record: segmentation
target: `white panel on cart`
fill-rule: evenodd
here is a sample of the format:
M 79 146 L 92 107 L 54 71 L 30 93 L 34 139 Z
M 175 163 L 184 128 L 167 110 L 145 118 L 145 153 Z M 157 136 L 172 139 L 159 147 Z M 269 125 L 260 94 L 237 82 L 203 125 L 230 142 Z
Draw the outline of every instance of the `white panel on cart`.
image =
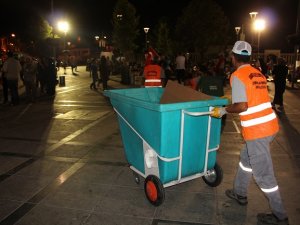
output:
M 158 159 L 157 154 L 144 140 L 143 142 L 144 160 L 145 170 L 145 174 L 146 178 L 148 175 L 154 175 L 158 177 L 159 179 L 159 174 Z

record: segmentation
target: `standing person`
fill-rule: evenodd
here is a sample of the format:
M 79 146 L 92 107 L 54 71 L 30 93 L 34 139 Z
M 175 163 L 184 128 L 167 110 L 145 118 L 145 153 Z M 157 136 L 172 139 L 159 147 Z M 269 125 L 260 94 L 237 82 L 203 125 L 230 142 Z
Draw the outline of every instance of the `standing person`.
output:
M 3 71 L 3 65 L 1 65 L 1 76 L 0 76 L 3 92 L 3 102 L 1 103 L 6 104 L 8 103 L 8 92 L 7 79 L 5 73 Z
M 18 82 L 22 68 L 20 62 L 16 59 L 14 57 L 13 52 L 9 52 L 7 53 L 8 59 L 4 62 L 3 67 L 3 71 L 5 76 L 7 80 L 7 86 L 10 91 L 11 95 L 11 104 L 14 105 L 20 104 L 19 103 L 18 83 Z
M 225 194 L 230 198 L 235 200 L 241 205 L 245 205 L 248 203 L 247 196 L 247 190 L 252 176 L 269 201 L 269 203 L 272 213 L 268 214 L 260 212 L 257 216 L 258 222 L 265 224 L 274 224 L 289 225 L 288 218 L 282 202 L 277 182 L 274 174 L 270 149 L 270 145 L 279 129 L 278 121 L 276 115 L 273 111 L 268 93 L 266 77 L 258 70 L 254 68 L 249 64 L 251 53 L 251 48 L 250 44 L 244 41 L 237 41 L 232 50 L 232 62 L 236 70 L 231 74 L 230 82 L 232 89 L 232 103 L 226 107 L 215 107 L 211 115 L 219 118 L 226 113 L 239 113 L 242 129 L 242 134 L 245 141 L 245 144 L 242 150 L 241 149 L 239 167 L 234 182 L 233 189 L 226 190 Z
M 170 58 L 167 56 L 163 56 L 165 55 L 161 56 L 161 66 L 164 72 L 164 76 L 165 76 L 163 80 L 162 78 L 162 85 L 164 88 L 167 84 L 167 83 L 171 76 L 172 75 L 171 62 Z
M 46 91 L 47 95 L 52 96 L 54 96 L 56 91 L 57 77 L 57 72 L 54 60 L 51 58 L 47 58 L 46 77 Z
M 109 57 L 109 56 L 106 57 L 107 63 L 108 73 L 108 77 L 112 74 L 113 66 L 112 61 Z
M 177 56 L 175 60 L 176 67 L 175 72 L 178 83 L 180 83 L 184 82 L 185 76 L 185 71 L 186 67 L 185 69 L 186 60 L 185 56 L 180 52 Z
M 65 54 L 62 58 L 62 66 L 64 70 L 64 74 L 68 74 L 65 72 L 67 72 L 68 60 L 68 56 L 66 55 Z
M 90 89 L 96 90 L 97 89 L 96 86 L 96 82 L 100 81 L 99 80 L 98 73 L 98 68 L 96 59 L 91 59 L 89 66 L 89 68 L 91 75 L 92 79 L 92 83 L 90 85 Z
M 286 81 L 288 73 L 288 68 L 283 58 L 278 58 L 278 64 L 274 66 L 274 68 L 272 72 L 274 78 L 275 90 L 275 95 L 272 104 L 275 109 L 276 104 L 277 105 L 279 105 L 278 110 L 284 110 L 283 101 L 283 96 L 286 86 Z
M 260 69 L 262 73 L 262 74 L 266 76 L 267 79 L 268 77 L 268 70 L 267 65 L 262 57 L 259 57 L 258 62 L 259 60 Z
M 76 68 L 77 62 L 76 64 L 76 59 L 74 55 L 71 55 L 69 58 L 69 60 L 71 68 L 72 74 L 75 75 L 75 71 L 74 71 Z
M 47 72 L 48 62 L 46 57 L 42 57 L 38 60 L 37 71 L 37 79 L 36 86 L 40 88 L 40 95 L 43 95 L 45 93 L 46 83 Z
M 100 66 L 99 66 L 101 81 L 102 79 L 103 90 L 106 90 L 108 88 L 108 84 L 107 84 L 109 77 L 109 71 L 107 63 L 107 60 L 105 56 L 101 56 L 100 61 Z
M 37 68 L 37 64 L 33 61 L 31 57 L 27 57 L 26 56 L 25 61 L 23 68 L 23 79 L 25 87 L 26 97 L 28 102 L 35 102 L 36 98 L 36 91 L 37 87 L 36 86 Z

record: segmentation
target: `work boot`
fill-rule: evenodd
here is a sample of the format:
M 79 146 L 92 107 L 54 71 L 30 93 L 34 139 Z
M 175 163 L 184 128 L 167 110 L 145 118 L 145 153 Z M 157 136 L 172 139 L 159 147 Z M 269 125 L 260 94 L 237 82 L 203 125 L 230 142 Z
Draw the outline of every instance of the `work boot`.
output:
M 238 204 L 242 205 L 246 205 L 248 204 L 247 197 L 243 196 L 241 196 L 235 193 L 233 189 L 229 189 L 225 191 L 225 193 L 228 197 L 237 201 L 238 203 Z
M 257 215 L 257 219 L 259 223 L 259 224 L 274 225 L 289 225 L 289 223 L 288 218 L 283 219 L 279 219 L 278 217 L 271 213 L 269 214 L 264 213 L 260 213 Z

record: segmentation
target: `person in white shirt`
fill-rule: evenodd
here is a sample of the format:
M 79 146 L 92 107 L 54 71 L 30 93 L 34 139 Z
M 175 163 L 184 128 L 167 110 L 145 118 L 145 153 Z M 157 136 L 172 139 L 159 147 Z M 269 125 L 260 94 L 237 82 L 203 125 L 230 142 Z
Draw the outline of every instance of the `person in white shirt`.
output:
M 9 52 L 7 53 L 8 59 L 4 62 L 2 70 L 7 80 L 7 85 L 11 95 L 11 104 L 13 105 L 17 105 L 19 102 L 18 85 L 18 81 L 20 77 L 20 72 L 21 74 L 22 67 L 19 61 L 12 56 L 14 56 L 13 52 Z
M 186 67 L 185 69 L 186 60 L 185 56 L 181 53 L 179 53 L 176 58 L 175 61 L 176 67 L 175 72 L 178 83 L 183 83 L 184 81 L 185 75 L 185 71 Z

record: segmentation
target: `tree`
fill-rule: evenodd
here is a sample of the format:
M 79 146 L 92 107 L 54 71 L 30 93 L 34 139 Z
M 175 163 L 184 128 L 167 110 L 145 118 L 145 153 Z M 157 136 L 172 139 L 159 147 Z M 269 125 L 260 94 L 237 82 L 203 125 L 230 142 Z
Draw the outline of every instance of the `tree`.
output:
M 172 55 L 172 41 L 170 37 L 170 32 L 169 27 L 166 21 L 164 20 L 160 20 L 157 30 L 157 35 L 156 40 L 157 38 L 156 47 L 157 51 L 164 54 L 165 55 Z
M 203 59 L 207 51 L 210 46 L 225 46 L 234 39 L 234 34 L 230 32 L 230 28 L 228 20 L 220 6 L 212 0 L 192 0 L 186 8 L 184 9 L 183 14 L 179 19 L 176 28 L 176 41 L 177 45 L 176 48 L 180 51 L 187 51 L 200 54 L 202 59 Z
M 113 16 L 113 42 L 114 48 L 118 50 L 120 55 L 124 55 L 128 59 L 132 55 L 137 48 L 137 45 L 135 44 L 135 40 L 138 34 L 138 28 L 137 30 L 138 25 L 139 17 L 136 16 L 136 10 L 134 6 L 126 0 L 118 0 L 114 9 Z
M 53 49 L 54 45 L 57 45 L 57 40 L 58 36 L 54 34 L 54 32 L 53 28 L 49 23 L 49 22 L 40 16 L 32 13 L 31 17 L 28 17 L 25 24 L 24 25 L 23 33 L 21 34 L 23 38 L 22 39 L 22 44 L 21 49 L 25 52 L 34 55 L 43 55 L 52 56 L 53 54 Z

